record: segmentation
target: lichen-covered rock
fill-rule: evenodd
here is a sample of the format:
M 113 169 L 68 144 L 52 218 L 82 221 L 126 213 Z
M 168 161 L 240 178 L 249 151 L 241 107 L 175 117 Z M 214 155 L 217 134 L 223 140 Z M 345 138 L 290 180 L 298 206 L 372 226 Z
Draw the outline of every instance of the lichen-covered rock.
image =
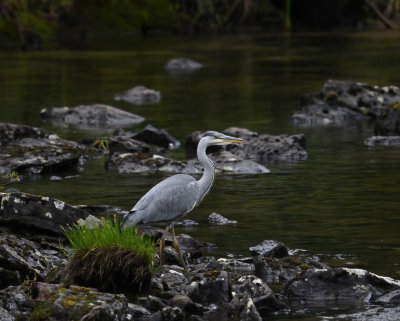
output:
M 190 72 L 203 67 L 203 64 L 188 58 L 176 58 L 169 60 L 164 66 L 164 68 L 170 72 Z
M 158 102 L 161 100 L 161 93 L 158 91 L 144 87 L 145 86 L 137 86 L 120 94 L 116 94 L 114 97 L 115 100 L 118 101 L 122 100 L 130 103 L 137 104 L 150 104 Z
M 400 88 L 393 86 L 373 86 L 365 83 L 335 80 L 328 80 L 323 86 L 320 92 L 315 94 L 308 94 L 303 96 L 300 101 L 301 111 L 296 111 L 290 118 L 293 124 L 302 126 L 325 125 L 330 124 L 343 125 L 349 122 L 360 121 L 377 118 L 388 106 L 398 103 L 400 100 Z
M 75 320 L 83 320 L 87 321 L 102 320 L 118 320 L 118 321 L 139 319 L 150 315 L 149 311 L 142 307 L 129 303 L 124 295 L 120 294 L 103 293 L 91 288 L 72 286 L 69 288 L 65 288 L 60 285 L 29 281 L 19 286 L 12 286 L 0 291 L 0 304 L 13 318 L 20 320 L 56 320 L 60 321 Z
M 61 251 L 46 251 L 37 244 L 24 238 L 9 234 L 0 235 L 0 288 L 3 288 L 7 286 L 20 284 L 26 277 L 42 280 L 46 277 L 50 270 L 66 262 L 66 258 Z
M 0 175 L 8 174 L 14 171 L 19 173 L 36 174 L 55 173 L 76 170 L 78 165 L 85 160 L 101 156 L 102 152 L 94 148 L 82 145 L 72 141 L 61 139 L 57 135 L 49 133 L 43 129 L 23 125 L 0 123 Z
M 255 257 L 255 275 L 263 280 L 268 284 L 279 284 L 284 285 L 291 281 L 300 274 L 311 268 L 323 269 L 328 267 L 328 265 L 321 263 L 317 257 L 306 255 L 291 255 L 279 258 L 273 257 L 265 257 L 261 256 Z
M 94 104 L 92 105 L 82 105 L 74 107 L 55 107 L 48 109 L 43 109 L 41 112 L 41 117 L 50 123 L 55 126 L 69 127 L 83 129 L 107 129 L 129 127 L 135 126 L 143 122 L 145 118 L 111 106 L 100 104 Z
M 364 141 L 365 145 L 366 145 L 370 147 L 377 147 L 381 146 L 386 147 L 396 147 L 400 146 L 400 136 L 373 136 L 369 138 L 368 138 Z
M 84 219 L 89 215 L 81 209 L 73 207 L 62 201 L 48 197 L 34 195 L 25 193 L 14 192 L 8 193 L 0 193 L 0 224 L 9 226 L 14 233 L 22 235 L 30 235 L 41 234 L 53 236 L 64 236 L 62 228 L 76 223 L 80 219 Z

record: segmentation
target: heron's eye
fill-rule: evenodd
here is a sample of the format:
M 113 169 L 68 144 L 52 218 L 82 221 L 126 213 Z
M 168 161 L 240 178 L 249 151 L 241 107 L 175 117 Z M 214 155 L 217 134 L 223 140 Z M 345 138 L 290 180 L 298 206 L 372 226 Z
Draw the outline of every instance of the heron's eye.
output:
M 214 135 L 214 139 L 217 139 L 219 137 L 216 135 Z

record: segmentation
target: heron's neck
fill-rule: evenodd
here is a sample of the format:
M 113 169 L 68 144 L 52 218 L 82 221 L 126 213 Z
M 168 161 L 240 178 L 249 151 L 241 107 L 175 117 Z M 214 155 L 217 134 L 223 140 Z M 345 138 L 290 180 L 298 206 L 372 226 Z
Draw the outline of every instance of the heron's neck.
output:
M 200 180 L 198 180 L 199 191 L 200 193 L 199 198 L 197 204 L 199 204 L 202 200 L 208 193 L 213 183 L 215 174 L 214 165 L 212 161 L 206 156 L 207 143 L 206 141 L 200 140 L 197 150 L 197 157 L 201 164 L 204 168 L 204 172 Z

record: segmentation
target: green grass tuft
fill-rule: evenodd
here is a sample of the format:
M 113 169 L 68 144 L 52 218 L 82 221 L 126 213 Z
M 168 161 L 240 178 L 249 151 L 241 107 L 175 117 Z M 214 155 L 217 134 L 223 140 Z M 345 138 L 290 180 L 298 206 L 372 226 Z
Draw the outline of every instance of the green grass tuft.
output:
M 73 249 L 76 250 L 85 249 L 89 251 L 100 249 L 117 248 L 133 252 L 145 258 L 151 267 L 154 264 L 153 259 L 155 251 L 154 245 L 151 239 L 140 234 L 136 228 L 124 228 L 120 230 L 118 222 L 116 219 L 103 220 L 103 224 L 93 228 L 90 228 L 84 225 L 76 225 L 64 229 L 64 233 L 70 242 Z

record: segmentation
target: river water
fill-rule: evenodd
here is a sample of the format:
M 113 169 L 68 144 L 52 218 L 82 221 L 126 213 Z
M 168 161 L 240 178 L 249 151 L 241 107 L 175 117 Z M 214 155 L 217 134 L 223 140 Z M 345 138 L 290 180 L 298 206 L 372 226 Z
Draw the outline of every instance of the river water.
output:
M 231 126 L 245 127 L 260 133 L 279 134 L 306 133 L 308 160 L 296 163 L 266 163 L 272 173 L 261 175 L 218 175 L 209 196 L 187 218 L 200 223 L 193 227 L 176 227 L 177 233 L 187 233 L 201 240 L 214 243 L 218 246 L 213 255 L 249 255 L 248 248 L 268 239 L 283 241 L 290 249 L 305 249 L 336 265 L 365 268 L 373 272 L 400 279 L 400 169 L 400 148 L 367 148 L 362 142 L 373 134 L 373 125 L 366 123 L 342 127 L 296 128 L 289 124 L 288 116 L 298 108 L 299 97 L 305 93 L 319 91 L 326 79 L 356 80 L 379 85 L 400 85 L 400 42 L 397 34 L 380 32 L 349 34 L 295 34 L 239 35 L 192 38 L 158 37 L 116 39 L 114 43 L 92 40 L 79 48 L 26 52 L 0 51 L 0 121 L 44 127 L 64 138 L 77 139 L 89 134 L 81 131 L 54 128 L 41 121 L 39 114 L 41 108 L 96 103 L 104 103 L 147 117 L 147 123 L 165 129 L 183 143 L 186 135 L 196 130 L 222 130 Z M 163 177 L 159 175 L 120 175 L 104 171 L 104 158 L 86 163 L 77 177 L 60 181 L 50 181 L 49 177 L 26 178 L 14 187 L 26 192 L 50 196 L 74 204 L 109 204 L 129 210 L 143 194 Z M 113 95 L 137 85 L 144 85 L 162 92 L 162 100 L 159 104 L 138 106 L 113 100 Z M 162 67 L 171 57 L 189 57 L 205 64 L 204 68 L 191 74 L 169 75 Z M 231 226 L 210 226 L 207 218 L 214 211 L 239 223 Z M 168 156 L 185 160 L 185 153 L 182 147 Z

